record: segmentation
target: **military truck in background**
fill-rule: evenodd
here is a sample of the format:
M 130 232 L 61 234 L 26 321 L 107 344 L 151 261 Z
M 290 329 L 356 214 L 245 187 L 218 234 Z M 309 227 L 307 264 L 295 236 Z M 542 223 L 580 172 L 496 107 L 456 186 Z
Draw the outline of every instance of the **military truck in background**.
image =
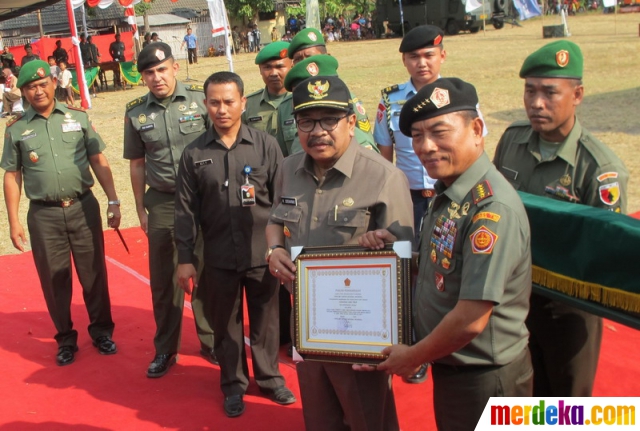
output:
M 466 10 L 466 0 L 401 0 L 402 4 L 404 23 L 404 32 L 420 25 L 428 24 L 440 27 L 449 35 L 454 35 L 462 31 L 477 32 L 483 27 L 483 22 L 490 23 L 497 29 L 501 29 L 504 25 L 505 12 L 507 7 L 507 0 L 476 0 L 481 6 L 468 12 Z M 399 0 L 376 0 L 376 24 L 378 29 L 382 30 L 386 21 L 387 27 L 397 35 L 402 36 L 403 32 Z

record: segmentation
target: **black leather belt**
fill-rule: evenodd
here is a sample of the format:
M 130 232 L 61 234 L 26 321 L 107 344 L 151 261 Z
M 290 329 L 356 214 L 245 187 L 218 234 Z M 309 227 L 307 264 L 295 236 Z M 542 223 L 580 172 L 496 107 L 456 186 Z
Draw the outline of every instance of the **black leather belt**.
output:
M 77 202 L 81 201 L 85 198 L 91 194 L 90 189 L 74 198 L 69 198 L 58 201 L 31 200 L 31 204 L 48 207 L 60 207 L 65 208 L 69 207 Z
M 436 193 L 434 189 L 428 189 L 418 190 L 412 189 L 410 190 L 412 197 L 418 197 L 431 198 L 435 197 Z

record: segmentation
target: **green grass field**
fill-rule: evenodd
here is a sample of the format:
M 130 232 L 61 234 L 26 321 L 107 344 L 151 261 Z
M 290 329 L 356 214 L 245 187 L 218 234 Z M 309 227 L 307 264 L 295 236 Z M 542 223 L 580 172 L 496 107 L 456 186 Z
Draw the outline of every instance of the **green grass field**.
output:
M 585 57 L 584 81 L 586 96 L 578 110 L 581 123 L 615 151 L 624 161 L 631 174 L 628 192 L 628 213 L 640 211 L 640 102 L 640 14 L 604 15 L 600 13 L 589 13 L 569 18 L 570 39 L 580 45 Z M 441 71 L 443 76 L 456 76 L 474 84 L 479 92 L 481 108 L 489 130 L 486 140 L 486 150 L 491 157 L 503 130 L 513 121 L 527 118 L 522 105 L 523 81 L 517 76 L 524 57 L 552 39 L 542 39 L 542 25 L 559 24 L 559 17 L 547 17 L 522 22 L 523 27 L 513 27 L 507 23 L 502 30 L 487 29 L 486 33 L 466 34 L 445 38 L 444 42 L 448 57 Z M 389 85 L 406 81 L 408 76 L 402 64 L 398 49 L 400 38 L 330 44 L 328 49 L 340 62 L 339 75 L 362 101 L 371 119 L 375 116 L 381 89 Z M 107 145 L 106 154 L 112 166 L 123 213 L 122 227 L 138 226 L 129 179 L 128 162 L 122 159 L 123 114 L 126 102 L 147 93 L 143 85 L 124 91 L 99 93 L 92 101 L 91 118 Z M 264 86 L 254 63 L 255 54 L 241 54 L 234 58 L 234 69 L 244 80 L 247 93 Z M 200 58 L 199 64 L 190 67 L 189 76 L 201 84 L 213 72 L 229 69 L 225 58 Z M 0 230 L 0 254 L 15 253 L 9 237 L 8 223 L 4 221 Z M 22 220 L 26 219 L 27 201 L 23 196 L 21 207 Z M 107 204 L 99 185 L 94 188 L 101 202 Z M 6 208 L 1 204 L 0 219 L 6 220 Z M 186 78 L 183 60 L 179 79 Z M 0 120 L 0 130 L 4 129 L 5 120 Z

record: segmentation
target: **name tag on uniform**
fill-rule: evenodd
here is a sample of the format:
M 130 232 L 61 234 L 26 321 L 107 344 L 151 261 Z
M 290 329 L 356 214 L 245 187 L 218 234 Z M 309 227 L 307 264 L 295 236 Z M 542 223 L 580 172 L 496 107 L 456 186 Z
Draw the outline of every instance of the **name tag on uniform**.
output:
M 37 136 L 36 133 L 32 133 L 30 134 L 29 134 L 25 136 L 21 137 L 22 142 L 23 141 L 33 138 Z
M 257 122 L 262 121 L 263 117 L 261 116 L 254 116 L 256 117 L 252 117 L 248 118 L 248 122 Z
M 146 131 L 151 130 L 155 128 L 155 124 L 151 123 L 152 124 L 146 124 L 141 126 L 140 131 Z
M 289 197 L 281 197 L 281 204 L 286 205 L 290 205 L 297 206 L 297 198 Z
M 295 121 L 296 120 L 292 118 L 290 119 L 285 120 L 283 124 L 286 126 L 293 124 Z
M 212 164 L 212 159 L 205 159 L 207 160 L 203 160 L 194 162 L 194 165 L 197 167 L 203 166 L 205 165 Z
M 63 133 L 81 131 L 82 129 L 80 123 L 76 122 L 72 122 L 70 123 L 63 123 L 62 125 L 62 129 Z
M 401 111 L 393 111 L 392 114 L 394 116 L 400 116 Z

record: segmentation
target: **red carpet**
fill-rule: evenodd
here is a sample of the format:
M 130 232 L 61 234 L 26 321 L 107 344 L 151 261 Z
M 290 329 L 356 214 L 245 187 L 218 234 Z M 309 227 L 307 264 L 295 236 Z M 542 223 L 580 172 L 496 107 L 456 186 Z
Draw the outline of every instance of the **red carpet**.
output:
M 301 402 L 285 407 L 277 406 L 262 396 L 252 383 L 245 398 L 247 406 L 245 414 L 237 419 L 227 419 L 222 410 L 222 394 L 219 388 L 219 368 L 210 364 L 198 355 L 199 348 L 191 312 L 186 309 L 181 351 L 178 364 L 162 379 L 148 379 L 144 372 L 154 353 L 152 342 L 154 327 L 147 277 L 146 240 L 139 228 L 122 231 L 132 252 L 127 255 L 114 232 L 106 232 L 107 252 L 113 315 L 116 326 L 114 337 L 119 350 L 115 356 L 100 356 L 92 345 L 86 330 L 88 322 L 77 281 L 72 309 L 75 327 L 79 332 L 79 350 L 74 364 L 64 367 L 55 366 L 56 343 L 53 339 L 54 329 L 46 310 L 30 253 L 0 257 L 0 362 L 3 367 L 0 383 L 0 430 L 230 430 L 303 430 Z M 606 321 L 602 352 L 596 384 L 595 396 L 640 396 L 640 366 L 636 358 L 640 352 L 640 333 L 618 324 Z M 396 378 L 394 385 L 402 430 L 435 429 L 431 404 L 431 384 L 408 385 Z M 294 366 L 282 351 L 280 369 L 292 390 L 300 397 Z

